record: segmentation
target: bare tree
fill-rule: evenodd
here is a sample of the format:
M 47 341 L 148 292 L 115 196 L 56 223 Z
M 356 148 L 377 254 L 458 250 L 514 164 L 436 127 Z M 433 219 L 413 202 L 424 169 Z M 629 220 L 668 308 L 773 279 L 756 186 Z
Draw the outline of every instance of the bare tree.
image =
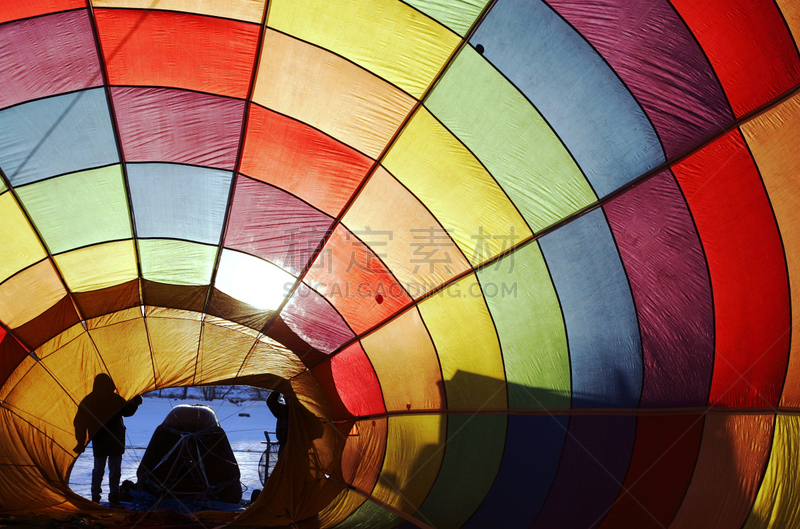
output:
M 217 386 L 202 386 L 202 390 L 205 401 L 210 401 L 216 398 Z

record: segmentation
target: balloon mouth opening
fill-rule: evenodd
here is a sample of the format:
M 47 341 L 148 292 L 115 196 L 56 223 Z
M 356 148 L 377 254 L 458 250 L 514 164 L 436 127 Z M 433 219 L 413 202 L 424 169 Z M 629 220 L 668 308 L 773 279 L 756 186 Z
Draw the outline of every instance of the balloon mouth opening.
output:
M 289 436 L 279 456 L 274 458 L 272 467 L 262 483 L 263 488 L 255 495 L 242 487 L 242 495 L 237 508 L 225 508 L 224 502 L 209 501 L 197 496 L 172 496 L 178 501 L 164 501 L 164 495 L 155 498 L 155 506 L 126 501 L 124 507 L 130 512 L 143 514 L 154 509 L 168 509 L 180 516 L 202 512 L 201 516 L 225 525 L 236 522 L 241 515 L 258 518 L 265 516 L 272 520 L 269 524 L 298 521 L 316 516 L 334 497 L 328 489 L 341 489 L 335 475 L 341 474 L 341 436 L 333 434 L 332 429 L 334 422 L 329 415 L 327 401 L 313 376 L 307 372 L 298 380 L 287 380 L 272 374 L 251 375 L 200 386 L 170 386 L 159 389 L 172 391 L 193 388 L 212 398 L 223 395 L 225 386 L 249 387 L 260 394 L 253 405 L 267 407 L 265 400 L 270 390 L 280 393 L 289 404 Z M 91 496 L 85 483 L 81 488 L 74 481 L 78 460 L 82 457 L 89 459 L 81 466 L 88 467 L 89 480 L 93 463 L 92 450 L 88 448 L 85 453 L 77 456 L 68 470 L 66 484 L 72 495 L 78 497 L 74 503 L 80 510 L 90 512 L 97 507 L 114 507 L 108 503 L 88 503 Z M 131 469 L 137 479 L 137 483 L 129 483 L 128 488 L 140 486 L 138 468 L 140 462 L 130 466 L 127 473 L 123 470 L 121 484 L 130 479 Z M 204 400 L 190 397 L 172 402 L 176 406 L 204 405 Z M 268 432 L 270 443 L 277 444 L 275 431 L 262 424 L 256 427 Z M 156 431 L 168 421 L 168 417 L 160 417 L 152 422 Z M 108 469 L 103 479 L 104 498 L 107 491 Z M 154 444 L 155 431 L 147 448 Z M 264 450 L 269 451 L 269 445 L 264 444 Z M 80 475 L 88 476 L 84 468 Z M 328 486 L 328 479 L 335 480 Z
M 214 511 L 220 524 L 230 523 L 238 516 L 250 520 L 250 525 L 283 526 L 312 517 L 325 508 L 344 487 L 340 469 L 343 437 L 333 419 L 329 399 L 339 411 L 339 397 L 329 374 L 312 366 L 329 365 L 321 352 L 310 358 L 302 349 L 244 326 L 219 317 L 188 311 L 147 306 L 128 309 L 72 326 L 27 355 L 0 389 L 0 432 L 22 463 L 8 471 L 29 482 L 6 507 L 8 513 L 42 516 L 60 516 L 66 512 L 108 515 L 107 507 L 88 501 L 89 494 L 79 494 L 70 483 L 76 462 L 90 435 L 78 444 L 73 421 L 83 399 L 91 393 L 97 376 L 110 377 L 116 396 L 124 401 L 155 390 L 197 386 L 209 388 L 234 385 L 279 391 L 297 404 L 290 417 L 288 443 L 258 499 L 240 512 Z M 174 350 L 162 347 L 177 333 L 191 337 Z M 259 426 L 259 437 L 268 428 Z

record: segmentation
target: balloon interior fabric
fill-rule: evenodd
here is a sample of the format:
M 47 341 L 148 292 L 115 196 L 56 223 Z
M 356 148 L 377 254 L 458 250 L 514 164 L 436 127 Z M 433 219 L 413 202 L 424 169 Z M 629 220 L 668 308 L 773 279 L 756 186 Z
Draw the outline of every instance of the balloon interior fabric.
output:
M 690 527 L 800 527 L 800 333 L 792 332 L 800 312 L 800 212 L 800 4 L 795 0 L 225 0 L 29 0 L 0 6 L 0 513 L 10 515 L 108 512 L 73 493 L 66 484 L 78 449 L 72 420 L 98 373 L 110 376 L 124 399 L 162 387 L 236 383 L 278 389 L 290 402 L 289 442 L 265 490 L 248 510 L 219 520 L 241 526 L 356 527 Z

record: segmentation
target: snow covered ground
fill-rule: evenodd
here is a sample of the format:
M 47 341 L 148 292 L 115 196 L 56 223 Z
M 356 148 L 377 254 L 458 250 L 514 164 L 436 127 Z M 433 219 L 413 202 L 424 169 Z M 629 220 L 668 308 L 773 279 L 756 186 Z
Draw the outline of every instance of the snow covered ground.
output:
M 242 500 L 249 500 L 251 491 L 255 488 L 262 489 L 258 474 L 258 463 L 265 448 L 264 441 L 264 430 L 271 432 L 274 441 L 275 419 L 263 400 L 247 400 L 239 402 L 218 399 L 206 402 L 200 398 L 182 400 L 171 398 L 157 398 L 152 394 L 144 395 L 144 401 L 135 415 L 124 419 L 127 430 L 126 452 L 123 457 L 121 482 L 128 479 L 136 483 L 136 470 L 153 433 L 173 407 L 182 404 L 204 404 L 212 407 L 231 444 L 240 469 L 243 492 Z M 93 463 L 91 445 L 79 456 L 75 463 L 70 476 L 69 485 L 75 493 L 90 499 L 91 474 Z M 107 483 L 108 475 L 106 470 L 102 487 L 103 491 L 102 503 L 106 503 L 108 488 Z

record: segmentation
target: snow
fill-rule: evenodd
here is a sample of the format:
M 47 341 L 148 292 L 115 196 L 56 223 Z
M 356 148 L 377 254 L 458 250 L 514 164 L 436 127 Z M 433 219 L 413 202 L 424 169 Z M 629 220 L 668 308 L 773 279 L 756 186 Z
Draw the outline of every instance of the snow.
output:
M 251 490 L 262 487 L 258 475 L 258 463 L 266 445 L 261 442 L 265 440 L 264 431 L 269 431 L 274 442 L 275 419 L 262 399 L 239 401 L 243 396 L 237 392 L 230 393 L 226 399 L 216 399 L 208 402 L 198 398 L 182 400 L 173 398 L 158 398 L 156 392 L 144 396 L 143 403 L 135 415 L 124 419 L 126 427 L 126 450 L 123 456 L 121 481 L 128 480 L 136 482 L 136 470 L 153 433 L 173 407 L 182 404 L 204 404 L 214 409 L 218 419 L 230 442 L 240 470 L 244 501 L 249 501 Z M 91 444 L 76 460 L 69 479 L 69 485 L 74 492 L 90 500 L 91 474 L 93 463 Z M 108 470 L 103 479 L 103 503 L 107 501 L 108 483 Z

